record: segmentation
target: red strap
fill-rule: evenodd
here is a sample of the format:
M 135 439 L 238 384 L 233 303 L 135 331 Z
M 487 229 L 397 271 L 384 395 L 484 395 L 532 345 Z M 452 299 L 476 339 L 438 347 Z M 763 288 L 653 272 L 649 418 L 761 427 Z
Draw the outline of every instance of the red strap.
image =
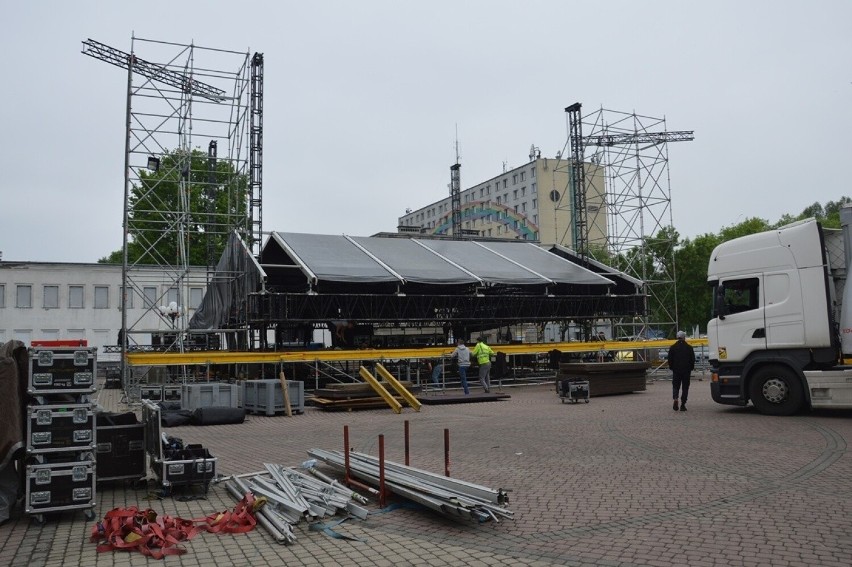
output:
M 151 509 L 140 510 L 136 507 L 116 508 L 108 512 L 102 521 L 92 527 L 90 541 L 98 543 L 97 549 L 98 553 L 109 551 L 138 551 L 145 555 L 159 560 L 168 555 L 181 555 L 188 551 L 178 544 L 190 540 L 203 530 L 212 533 L 245 533 L 252 530 L 256 524 L 253 510 L 255 503 L 254 496 L 248 492 L 233 510 L 209 515 L 205 518 L 190 520 L 158 514 Z

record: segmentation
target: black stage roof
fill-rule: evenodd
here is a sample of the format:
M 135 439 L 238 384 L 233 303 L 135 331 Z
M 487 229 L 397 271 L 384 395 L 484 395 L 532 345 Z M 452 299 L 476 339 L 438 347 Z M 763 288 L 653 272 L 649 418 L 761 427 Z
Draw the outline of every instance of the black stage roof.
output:
M 203 301 L 189 325 L 193 329 L 232 328 L 236 324 L 280 325 L 314 323 L 332 319 L 346 319 L 370 323 L 494 320 L 535 321 L 635 315 L 642 307 L 641 282 L 603 265 L 580 261 L 569 249 L 519 241 L 368 237 L 271 232 L 256 260 L 237 236 L 233 234 Z M 243 321 L 235 321 L 235 313 L 244 313 Z

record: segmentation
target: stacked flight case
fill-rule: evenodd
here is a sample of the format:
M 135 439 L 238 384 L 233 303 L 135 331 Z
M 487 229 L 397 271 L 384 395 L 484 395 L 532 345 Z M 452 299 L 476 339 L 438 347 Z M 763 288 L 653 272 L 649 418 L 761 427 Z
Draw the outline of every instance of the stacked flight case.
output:
M 28 391 L 34 402 L 27 406 L 26 442 L 27 460 L 26 470 L 25 511 L 40 523 L 44 523 L 44 513 L 83 509 L 88 519 L 93 519 L 96 493 L 95 455 L 96 445 L 96 430 L 94 406 L 91 397 L 96 388 L 96 349 L 64 341 L 33 342 L 29 352 L 29 368 Z

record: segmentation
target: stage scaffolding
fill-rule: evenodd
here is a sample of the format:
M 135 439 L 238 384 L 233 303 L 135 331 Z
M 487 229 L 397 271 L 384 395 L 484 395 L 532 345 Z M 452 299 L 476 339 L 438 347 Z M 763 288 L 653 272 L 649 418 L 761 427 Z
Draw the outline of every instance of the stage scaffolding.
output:
M 121 348 L 123 376 L 128 377 L 124 364 L 127 350 L 159 340 L 163 351 L 183 352 L 189 311 L 201 301 L 197 290 L 204 290 L 213 276 L 221 250 L 230 233 L 236 231 L 252 250 L 259 251 L 262 231 L 261 186 L 262 142 L 262 55 L 133 37 L 128 53 L 90 39 L 83 42 L 83 53 L 127 70 L 125 162 L 122 261 L 122 323 L 118 341 Z
M 579 255 L 608 264 L 643 282 L 647 300 L 638 317 L 611 321 L 617 337 L 651 338 L 652 331 L 660 331 L 673 337 L 677 324 L 677 302 L 674 253 L 676 243 L 673 231 L 668 142 L 692 141 L 693 131 L 667 131 L 665 119 L 601 108 L 583 116 L 580 103 L 567 107 L 568 137 L 558 167 L 569 173 L 569 182 L 557 207 L 571 212 L 572 224 L 564 229 L 563 241 L 570 241 Z M 603 174 L 590 175 L 589 171 L 599 172 L 602 168 Z M 595 229 L 606 225 L 606 232 Z

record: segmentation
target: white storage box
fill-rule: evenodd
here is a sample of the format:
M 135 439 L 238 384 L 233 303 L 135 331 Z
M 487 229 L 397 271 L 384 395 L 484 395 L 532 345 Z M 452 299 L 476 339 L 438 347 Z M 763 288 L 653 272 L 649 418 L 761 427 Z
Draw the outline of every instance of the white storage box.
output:
M 235 384 L 213 383 L 205 383 L 201 384 L 184 384 L 181 388 L 181 408 L 191 410 L 207 407 L 229 407 L 234 408 L 238 407 L 238 386 Z
M 262 413 L 269 416 L 279 413 L 285 412 L 283 391 L 280 380 L 273 379 L 255 380 L 244 381 L 242 387 L 242 396 L 243 406 L 246 411 L 254 413 Z M 304 383 L 300 381 L 287 381 L 290 406 L 293 413 L 304 413 Z

